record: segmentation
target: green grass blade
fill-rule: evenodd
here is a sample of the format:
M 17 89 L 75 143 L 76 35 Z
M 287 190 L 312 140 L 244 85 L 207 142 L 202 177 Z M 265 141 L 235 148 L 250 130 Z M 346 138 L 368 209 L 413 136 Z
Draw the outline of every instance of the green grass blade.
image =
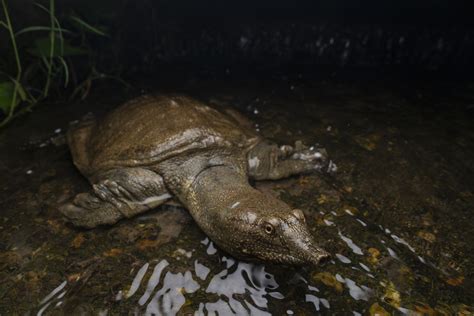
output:
M 50 14 L 50 13 L 49 9 L 44 6 L 41 4 L 37 2 L 33 3 L 38 7 L 40 8 L 49 14 Z
M 17 88 L 18 95 L 20 96 L 21 101 L 26 101 L 27 99 L 27 94 L 25 90 L 21 84 L 19 82 L 12 78 L 12 80 L 16 86 Z
M 43 63 L 47 70 L 48 69 L 50 68 L 50 64 L 49 61 L 46 56 L 42 55 L 44 56 L 41 56 L 41 59 Z
M 76 16 L 72 16 L 71 19 L 90 32 L 94 33 L 94 34 L 107 37 L 108 35 L 102 31 L 95 27 L 89 24 L 83 20 Z
M 16 36 L 30 32 L 41 31 L 51 31 L 51 30 L 60 32 L 65 33 L 71 33 L 71 31 L 59 27 L 57 28 L 52 28 L 48 26 L 30 26 L 32 27 L 27 27 L 15 33 L 15 37 Z
M 54 24 L 57 26 L 58 34 L 59 32 L 60 47 L 61 55 L 64 49 L 64 39 L 63 34 L 62 34 L 64 29 L 61 26 L 58 19 L 56 17 L 53 12 L 52 20 L 53 19 L 54 20 Z M 41 9 L 47 13 L 51 16 L 51 10 L 47 8 L 41 4 L 37 2 L 34 3 L 34 4 Z M 54 26 L 50 27 L 50 30 L 53 30 L 53 33 L 56 29 L 57 28 L 53 25 Z M 54 8 L 54 2 L 50 2 L 50 6 L 52 3 L 53 7 L 51 8 Z M 51 1 L 53 0 L 49 0 Z

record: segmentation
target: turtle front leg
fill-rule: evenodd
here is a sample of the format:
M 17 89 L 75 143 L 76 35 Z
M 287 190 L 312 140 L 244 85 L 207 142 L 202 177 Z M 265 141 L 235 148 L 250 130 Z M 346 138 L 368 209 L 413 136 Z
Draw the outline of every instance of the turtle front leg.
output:
M 248 165 L 249 175 L 256 180 L 264 180 L 266 179 L 273 180 L 285 178 L 294 175 L 313 172 L 317 171 L 332 172 L 336 170 L 336 165 L 328 159 L 326 150 L 322 148 L 308 147 L 303 145 L 301 141 L 296 141 L 295 146 L 285 145 L 279 147 L 274 144 L 263 142 L 254 147 L 248 154 Z
M 88 228 L 92 228 L 100 225 L 113 224 L 123 218 L 129 218 L 153 208 L 163 203 L 171 197 L 163 183 L 161 176 L 150 170 L 138 168 L 129 168 L 125 169 L 110 170 L 94 177 L 93 189 L 87 193 L 81 193 L 76 196 L 73 201 L 62 206 L 60 210 L 73 225 Z

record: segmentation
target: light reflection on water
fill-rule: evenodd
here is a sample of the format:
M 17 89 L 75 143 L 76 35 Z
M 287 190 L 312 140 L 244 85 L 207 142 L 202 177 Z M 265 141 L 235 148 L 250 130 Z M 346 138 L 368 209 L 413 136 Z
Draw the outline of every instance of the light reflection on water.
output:
M 169 271 L 164 276 L 162 288 L 158 290 L 151 300 L 146 306 L 146 314 L 151 315 L 158 315 L 162 314 L 169 315 L 175 315 L 181 308 L 184 304 L 186 300 L 184 295 L 188 293 L 193 293 L 200 288 L 199 284 L 194 280 L 190 271 L 186 271 L 185 273 L 173 273 Z
M 128 287 L 124 285 L 123 289 L 114 294 L 116 303 L 130 302 L 137 307 L 136 312 L 148 315 L 175 315 L 185 306 L 192 304 L 195 316 L 204 315 L 270 315 L 273 302 L 285 300 L 289 285 L 305 289 L 298 299 L 307 303 L 305 309 L 323 313 L 331 308 L 331 300 L 336 300 L 333 293 L 319 290 L 312 278 L 307 279 L 297 272 L 291 272 L 294 276 L 288 276 L 288 283 L 281 287 L 277 279 L 282 279 L 268 272 L 265 265 L 242 262 L 223 255 L 217 250 L 209 239 L 206 238 L 200 242 L 201 251 L 189 250 L 179 248 L 173 251 L 186 261 L 188 270 L 165 259 L 143 263 L 131 280 Z M 379 271 L 373 272 L 367 261 L 365 250 L 367 246 L 386 250 L 387 254 L 398 262 L 402 261 L 392 248 L 398 249 L 397 244 L 407 248 L 424 264 L 424 259 L 416 254 L 416 250 L 403 239 L 392 233 L 390 229 L 379 226 L 383 234 L 369 241 L 374 244 L 363 247 L 357 245 L 359 236 L 341 232 L 342 225 L 338 223 L 340 217 L 335 215 L 330 227 L 341 240 L 340 244 L 348 248 L 346 252 L 334 254 L 338 262 L 332 259 L 332 266 L 340 273 L 334 273 L 336 280 L 344 287 L 343 295 L 349 297 L 355 302 L 368 302 L 377 299 L 374 286 L 388 276 Z M 39 305 L 37 314 L 41 315 L 53 309 L 62 307 L 68 290 L 68 282 L 64 281 L 47 295 Z M 220 266 L 206 266 L 206 258 L 201 257 L 204 253 L 211 257 L 218 256 Z M 364 223 L 363 227 L 367 227 L 367 224 L 350 212 L 346 212 L 346 218 L 350 218 L 355 223 Z M 286 309 L 282 312 L 290 316 L 295 312 L 291 309 Z M 410 310 L 399 306 L 399 311 L 410 312 Z M 361 280 L 367 283 L 361 285 Z M 356 310 L 353 315 L 359 314 Z M 179 256 L 174 258 L 179 261 Z M 103 315 L 108 312 L 103 310 Z
M 39 304 L 41 307 L 37 314 L 39 316 L 40 316 L 45 312 L 48 307 L 54 303 L 57 303 L 53 306 L 57 307 L 61 306 L 63 302 L 61 299 L 64 297 L 67 291 L 62 291 L 66 286 L 67 285 L 67 281 L 63 281 L 60 285 L 51 291 Z
M 285 298 L 277 289 L 279 286 L 273 275 L 265 271 L 265 267 L 261 265 L 242 262 L 222 256 L 221 261 L 224 269 L 209 278 L 210 269 L 196 259 L 194 261 L 194 271 L 189 271 L 174 273 L 167 260 L 163 260 L 156 264 L 154 270 L 147 283 L 145 292 L 138 301 L 139 305 L 145 307 L 145 314 L 152 315 L 175 315 L 183 306 L 186 302 L 186 296 L 199 290 L 212 295 L 207 296 L 215 298 L 200 302 L 195 315 L 268 315 L 268 298 L 279 299 Z M 143 275 L 149 267 L 147 262 L 136 274 L 126 298 L 132 299 L 136 291 L 136 286 L 142 282 Z M 208 249 L 215 249 L 211 242 L 206 239 L 203 243 Z M 204 282 L 198 283 L 199 279 Z

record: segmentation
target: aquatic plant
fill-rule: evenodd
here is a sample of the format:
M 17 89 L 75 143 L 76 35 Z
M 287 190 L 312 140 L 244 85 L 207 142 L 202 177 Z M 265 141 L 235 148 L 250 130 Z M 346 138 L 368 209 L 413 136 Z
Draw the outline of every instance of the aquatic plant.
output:
M 0 25 L 5 27 L 9 34 L 12 45 L 12 47 L 15 57 L 17 70 L 16 79 L 10 78 L 10 81 L 0 82 L 0 110 L 6 113 L 6 117 L 0 124 L 2 126 L 9 122 L 12 118 L 16 107 L 20 101 L 18 98 L 26 99 L 26 95 L 25 91 L 21 85 L 20 80 L 22 76 L 22 67 L 16 41 L 16 37 L 14 33 L 9 14 L 8 9 L 4 0 L 2 0 L 2 5 L 5 17 L 5 21 L 0 21 Z
M 93 53 L 86 40 L 88 34 L 105 37 L 108 35 L 99 28 L 91 25 L 73 13 L 64 17 L 66 21 L 73 31 L 63 28 L 55 8 L 55 0 L 49 0 L 48 7 L 36 2 L 34 4 L 36 8 L 48 14 L 49 25 L 45 26 L 39 25 L 27 27 L 15 32 L 7 5 L 5 0 L 1 0 L 5 20 L 0 20 L 0 25 L 6 29 L 9 37 L 16 67 L 14 76 L 0 70 L 0 127 L 5 126 L 14 118 L 28 111 L 50 95 L 53 88 L 66 88 L 74 81 L 71 97 L 80 95 L 83 100 L 87 95 L 92 81 L 99 78 L 111 78 L 96 70 L 93 61 Z M 74 62 L 73 57 L 85 56 L 87 72 L 86 79 L 79 81 L 77 77 L 77 72 L 74 68 Z M 34 33 L 33 39 L 20 46 L 19 43 L 24 35 L 29 33 Z M 72 44 L 72 39 L 80 39 L 79 44 Z

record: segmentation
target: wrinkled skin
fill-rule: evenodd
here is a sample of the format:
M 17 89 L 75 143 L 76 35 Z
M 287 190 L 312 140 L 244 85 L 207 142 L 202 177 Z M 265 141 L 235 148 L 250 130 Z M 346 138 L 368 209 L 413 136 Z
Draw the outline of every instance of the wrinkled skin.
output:
M 198 225 L 217 245 L 237 258 L 294 265 L 317 264 L 328 257 L 328 253 L 319 247 L 309 232 L 302 211 L 294 209 L 274 197 L 263 194 L 251 186 L 247 180 L 279 179 L 302 173 L 333 170 L 334 165 L 328 161 L 324 150 L 309 149 L 297 142 L 294 147 L 286 145 L 279 147 L 262 139 L 252 128 L 252 124 L 238 113 L 230 109 L 216 109 L 189 98 L 181 96 L 146 96 L 131 101 L 113 111 L 99 123 L 89 117 L 70 129 L 68 140 L 75 164 L 93 185 L 90 192 L 78 194 L 73 201 L 62 206 L 61 211 L 74 225 L 89 228 L 105 224 L 113 224 L 123 218 L 129 218 L 162 204 L 174 196 L 187 208 Z
M 328 258 L 328 253 L 317 246 L 307 228 L 304 215 L 301 210 L 292 209 L 285 203 L 271 196 L 264 194 L 248 185 L 245 178 L 241 177 L 240 181 L 235 181 L 241 175 L 234 169 L 223 165 L 209 169 L 198 178 L 190 192 L 181 199 L 186 206 L 193 211 L 193 216 L 204 232 L 222 248 L 226 250 L 236 257 L 247 260 L 258 260 L 268 262 L 298 265 L 310 263 L 316 265 L 322 260 Z

